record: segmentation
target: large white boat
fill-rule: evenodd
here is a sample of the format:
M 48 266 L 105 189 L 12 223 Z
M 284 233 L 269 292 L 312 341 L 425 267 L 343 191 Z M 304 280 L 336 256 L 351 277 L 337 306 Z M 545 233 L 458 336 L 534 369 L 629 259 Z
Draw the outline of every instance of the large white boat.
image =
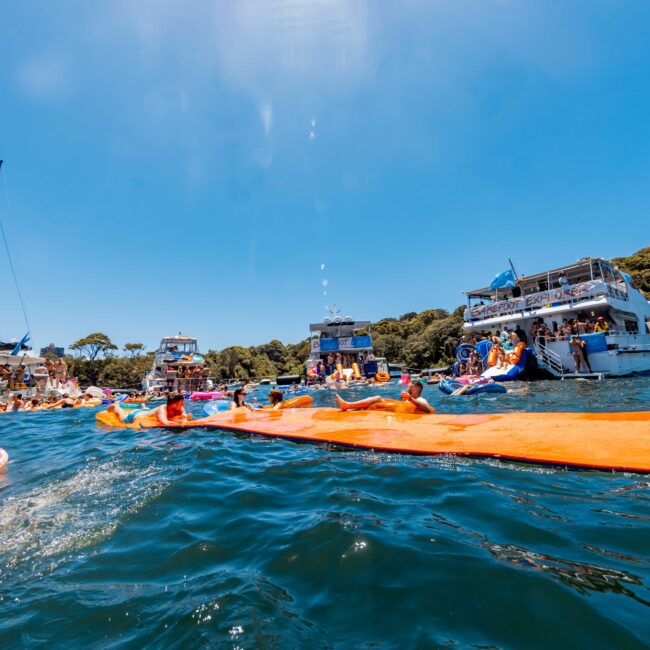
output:
M 335 307 L 332 311 L 332 318 L 325 318 L 322 322 L 310 324 L 310 355 L 306 363 L 307 376 L 312 375 L 321 362 L 325 367 L 325 374 L 329 375 L 338 371 L 347 379 L 373 376 L 378 372 L 388 373 L 388 365 L 384 359 L 377 359 L 374 355 L 374 349 L 370 332 L 370 321 L 356 321 L 350 316 L 341 319 Z
M 492 289 L 486 288 L 467 292 L 464 328 L 466 332 L 499 332 L 506 328 L 514 330 L 518 327 L 527 334 L 529 347 L 534 352 L 538 365 L 556 377 L 576 375 L 569 341 L 562 337 L 544 336 L 533 339 L 534 326 L 543 323 L 552 331 L 563 324 L 564 319 L 584 322 L 597 321 L 600 316 L 609 325 L 609 331 L 580 334 L 585 343 L 592 374 L 611 377 L 650 372 L 650 303 L 634 285 L 632 278 L 607 260 L 600 258 L 582 258 L 573 264 L 533 275 L 518 278 L 514 287 Z
M 143 383 L 144 390 L 188 390 L 197 391 L 204 390 L 208 381 L 204 356 L 199 352 L 197 338 L 179 335 L 166 337 L 162 339 L 155 354 L 152 368 L 145 377 Z

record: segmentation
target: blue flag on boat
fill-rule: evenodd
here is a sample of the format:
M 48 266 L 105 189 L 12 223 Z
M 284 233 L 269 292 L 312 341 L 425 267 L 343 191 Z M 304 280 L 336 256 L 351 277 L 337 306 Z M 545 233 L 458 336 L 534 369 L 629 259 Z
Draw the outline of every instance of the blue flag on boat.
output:
M 19 355 L 23 345 L 24 345 L 29 341 L 30 337 L 29 331 L 21 340 L 19 343 L 17 343 L 12 352 L 12 355 Z
M 489 287 L 490 290 L 494 290 L 500 288 L 516 287 L 515 277 L 511 268 L 496 275 L 493 280 Z

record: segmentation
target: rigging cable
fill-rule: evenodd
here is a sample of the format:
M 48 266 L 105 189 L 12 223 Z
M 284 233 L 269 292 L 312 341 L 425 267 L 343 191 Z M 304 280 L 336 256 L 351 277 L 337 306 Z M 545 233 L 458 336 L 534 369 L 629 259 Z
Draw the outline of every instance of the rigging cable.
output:
M 19 299 L 26 325 L 29 333 L 31 333 L 31 330 L 23 297 L 18 280 L 5 231 L 2 220 L 0 217 L 0 230 L 6 251 L 11 272 Z M 6 171 L 3 177 L 3 182 L 7 206 L 10 208 L 10 204 L 8 186 L 6 179 Z M 0 173 L 2 170 L 3 160 L 0 160 Z

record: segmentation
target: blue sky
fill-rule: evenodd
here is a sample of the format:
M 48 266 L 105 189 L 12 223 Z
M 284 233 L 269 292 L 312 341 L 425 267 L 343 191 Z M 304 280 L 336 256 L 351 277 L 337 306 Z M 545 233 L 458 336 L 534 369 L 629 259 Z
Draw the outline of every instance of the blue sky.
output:
M 453 308 L 462 302 L 461 290 L 482 286 L 512 258 L 521 273 L 531 273 L 587 255 L 622 256 L 650 244 L 650 4 L 643 1 L 532 2 L 509 0 L 371 2 L 328 0 L 103 2 L 34 2 L 4 3 L 0 14 L 0 157 L 6 160 L 0 187 L 0 210 L 20 279 L 36 344 L 67 344 L 92 331 L 106 331 L 117 344 L 138 340 L 153 348 L 161 336 L 181 331 L 199 337 L 203 349 L 306 338 L 308 322 L 319 320 L 334 303 L 353 317 L 374 319 L 435 307 Z M 0 250 L 0 338 L 21 337 L 25 328 L 4 252 Z

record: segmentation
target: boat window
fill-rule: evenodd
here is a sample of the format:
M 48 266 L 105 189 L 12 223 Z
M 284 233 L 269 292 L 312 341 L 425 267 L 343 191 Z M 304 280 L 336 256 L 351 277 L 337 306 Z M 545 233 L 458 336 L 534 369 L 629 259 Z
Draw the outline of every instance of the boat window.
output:
M 624 322 L 625 331 L 628 333 L 634 333 L 634 334 L 638 333 L 638 323 L 636 319 L 633 320 L 629 319 L 625 319 Z

